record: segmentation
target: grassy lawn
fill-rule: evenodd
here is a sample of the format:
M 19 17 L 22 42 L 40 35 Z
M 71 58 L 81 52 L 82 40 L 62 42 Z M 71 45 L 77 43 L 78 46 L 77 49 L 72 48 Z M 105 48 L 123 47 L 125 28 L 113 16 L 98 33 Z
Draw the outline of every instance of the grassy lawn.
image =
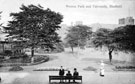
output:
M 22 66 L 24 70 L 23 71 L 15 72 L 3 72 L 9 69 L 8 67 L 4 68 L 0 68 L 0 71 L 4 71 L 0 74 L 3 78 L 3 84 L 5 83 L 6 84 L 7 82 L 11 84 L 48 84 L 49 81 L 48 80 L 49 75 L 58 75 L 58 71 L 32 71 L 35 69 L 43 67 L 43 68 L 50 67 L 52 68 L 55 67 L 59 68 L 61 65 L 65 68 L 68 68 L 73 74 L 73 69 L 76 67 L 79 73 L 79 74 L 83 76 L 83 84 L 90 84 L 88 83 L 95 84 L 134 84 L 135 82 L 134 77 L 135 79 L 135 73 L 133 72 L 124 72 L 122 71 L 118 72 L 113 70 L 114 67 L 115 69 L 115 66 L 124 65 L 130 65 L 130 63 L 119 60 L 113 59 L 112 64 L 109 63 L 108 57 L 107 55 L 103 55 L 101 52 L 92 50 L 79 50 L 82 51 L 78 53 L 76 49 L 75 52 L 76 53 L 71 53 L 71 51 L 72 50 L 68 49 L 64 52 L 60 53 L 56 53 L 48 54 L 50 60 L 47 62 L 36 65 L 30 66 Z M 105 76 L 106 77 L 102 78 L 99 76 L 99 72 L 98 70 L 100 66 L 100 60 L 104 60 L 105 66 Z M 35 55 L 43 55 L 45 54 L 35 53 Z M 27 75 L 22 75 L 22 73 L 26 74 Z M 2 73 L 6 73 L 2 75 L 1 75 Z M 56 84 L 60 81 L 56 81 L 57 82 Z M 67 73 L 67 72 L 68 71 L 64 72 Z M 9 77 L 8 79 L 6 78 Z M 53 82 L 55 83 L 55 81 Z

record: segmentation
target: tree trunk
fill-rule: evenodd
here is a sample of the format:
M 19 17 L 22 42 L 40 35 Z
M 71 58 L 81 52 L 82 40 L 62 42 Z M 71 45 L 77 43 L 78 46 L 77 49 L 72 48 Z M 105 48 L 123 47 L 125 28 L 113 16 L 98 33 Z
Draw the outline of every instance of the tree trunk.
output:
M 32 47 L 31 50 L 31 57 L 35 56 L 34 55 L 34 47 Z
M 109 49 L 109 60 L 111 64 L 112 62 L 112 55 L 113 49 Z
M 109 58 L 111 64 L 112 58 L 112 53 L 113 52 L 109 51 Z
M 32 45 L 31 52 L 31 63 L 34 63 L 34 56 L 33 58 L 34 54 L 34 47 Z
M 3 53 L 5 49 L 4 48 L 4 42 L 2 45 L 3 49 Z
M 71 45 L 72 52 L 73 54 L 74 50 L 73 47 Z

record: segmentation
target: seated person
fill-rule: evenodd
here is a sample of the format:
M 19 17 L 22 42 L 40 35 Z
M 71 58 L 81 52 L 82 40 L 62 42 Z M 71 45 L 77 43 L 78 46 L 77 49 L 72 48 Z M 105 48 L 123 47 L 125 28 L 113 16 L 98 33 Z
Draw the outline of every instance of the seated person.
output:
M 1 81 L 1 76 L 0 78 L 0 83 Z
M 76 68 L 74 68 L 73 78 L 74 76 L 73 82 L 75 82 L 75 77 L 76 79 L 79 75 L 79 73 L 78 73 Z
M 66 77 L 69 81 L 69 83 L 72 76 L 72 75 L 69 70 L 68 73 L 67 72 Z

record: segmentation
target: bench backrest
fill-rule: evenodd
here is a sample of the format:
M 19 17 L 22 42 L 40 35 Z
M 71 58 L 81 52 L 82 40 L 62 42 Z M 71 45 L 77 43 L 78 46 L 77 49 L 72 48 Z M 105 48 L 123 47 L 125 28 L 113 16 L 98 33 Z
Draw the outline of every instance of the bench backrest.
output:
M 62 79 L 60 78 L 66 79 L 67 76 L 49 76 L 49 79 L 53 80 L 53 79 L 57 80 Z M 74 76 L 72 76 L 71 79 L 73 79 L 82 80 L 82 76 L 78 76 L 74 78 Z
M 58 76 L 49 76 L 49 79 L 57 79 L 55 80 L 59 79 L 58 80 L 65 77 L 63 76 L 64 77 Z

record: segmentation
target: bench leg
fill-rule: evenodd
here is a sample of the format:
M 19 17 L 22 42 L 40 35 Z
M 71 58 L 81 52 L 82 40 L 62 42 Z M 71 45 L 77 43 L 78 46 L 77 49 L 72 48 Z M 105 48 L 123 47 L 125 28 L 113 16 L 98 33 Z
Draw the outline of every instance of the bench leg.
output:
M 49 84 L 51 84 L 51 80 L 49 80 Z

